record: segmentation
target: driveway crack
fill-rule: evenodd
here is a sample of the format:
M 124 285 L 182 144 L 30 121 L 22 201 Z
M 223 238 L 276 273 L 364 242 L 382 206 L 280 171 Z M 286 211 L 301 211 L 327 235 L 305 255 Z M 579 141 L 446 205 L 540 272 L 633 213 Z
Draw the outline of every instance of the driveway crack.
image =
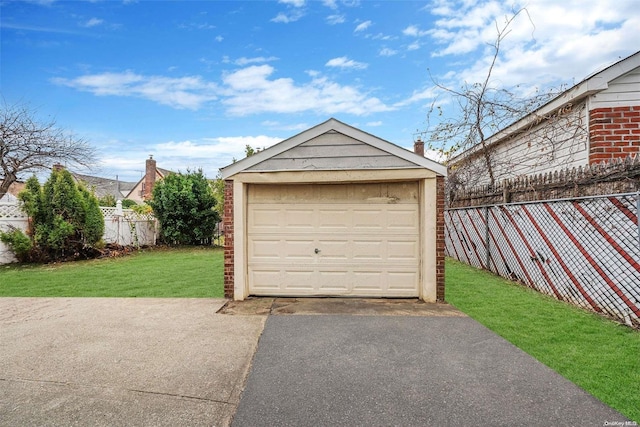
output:
M 14 382 L 33 383 L 47 384 L 60 386 L 86 388 L 100 389 L 103 390 L 119 390 L 136 393 L 152 395 L 172 397 L 190 400 L 196 400 L 235 406 L 238 404 L 225 400 L 221 400 L 196 396 L 174 393 L 151 391 L 132 388 L 127 388 L 111 387 L 89 384 L 73 383 L 64 381 L 31 379 L 25 378 L 0 378 L 0 381 Z

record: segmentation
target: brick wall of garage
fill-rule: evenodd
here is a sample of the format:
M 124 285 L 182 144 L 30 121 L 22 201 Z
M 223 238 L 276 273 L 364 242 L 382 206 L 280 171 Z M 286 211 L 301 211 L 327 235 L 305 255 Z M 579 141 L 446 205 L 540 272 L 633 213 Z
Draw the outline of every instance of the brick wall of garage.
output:
M 233 180 L 226 180 L 224 190 L 224 212 L 223 216 L 224 230 L 224 294 L 225 298 L 233 299 L 234 290 L 234 230 L 233 187 Z

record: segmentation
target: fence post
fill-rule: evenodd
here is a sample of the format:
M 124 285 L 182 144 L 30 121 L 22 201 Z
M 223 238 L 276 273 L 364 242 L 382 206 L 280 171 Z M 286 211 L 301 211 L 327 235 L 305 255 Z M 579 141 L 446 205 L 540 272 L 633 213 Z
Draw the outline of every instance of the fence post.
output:
M 638 239 L 638 244 L 640 249 L 640 192 L 639 190 L 636 194 L 636 213 L 637 223 Z
M 485 205 L 485 236 L 486 262 L 487 270 L 491 272 L 490 263 L 491 258 L 490 247 L 490 243 L 489 220 L 489 207 Z

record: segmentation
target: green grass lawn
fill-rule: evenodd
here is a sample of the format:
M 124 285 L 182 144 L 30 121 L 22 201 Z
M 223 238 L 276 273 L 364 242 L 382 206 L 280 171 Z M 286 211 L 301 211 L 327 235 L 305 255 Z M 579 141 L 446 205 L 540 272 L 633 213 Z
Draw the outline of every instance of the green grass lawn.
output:
M 223 297 L 223 258 L 221 249 L 194 247 L 190 248 L 145 250 L 125 257 L 43 265 L 8 265 L 0 266 L 0 296 L 45 297 Z
M 448 260 L 446 266 L 446 299 L 450 303 L 518 347 L 634 421 L 640 422 L 640 332 L 546 296 L 532 290 L 456 261 Z

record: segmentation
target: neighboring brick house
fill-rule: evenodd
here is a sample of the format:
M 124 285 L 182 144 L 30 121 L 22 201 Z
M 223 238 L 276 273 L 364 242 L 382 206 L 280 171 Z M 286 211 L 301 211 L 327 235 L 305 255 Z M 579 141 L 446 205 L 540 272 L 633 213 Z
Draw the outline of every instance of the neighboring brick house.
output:
M 496 184 L 505 179 L 540 174 L 638 155 L 640 151 L 640 51 L 588 77 L 527 116 L 496 133 L 487 140 Z M 449 162 L 449 177 L 456 169 L 460 171 L 460 180 L 466 187 L 490 184 L 483 152 L 477 146 L 462 153 Z
M 163 179 L 168 175 L 176 172 L 174 172 L 166 169 L 158 168 L 156 161 L 151 155 L 145 162 L 145 174 L 143 178 L 135 184 L 126 196 L 126 198 L 134 201 L 138 203 L 142 203 L 147 200 L 151 199 L 154 185 L 156 181 Z
M 6 194 L 0 197 L 0 201 L 5 202 L 14 202 L 18 200 L 17 197 L 20 192 L 25 188 L 25 182 L 20 181 L 16 181 L 11 184 Z

